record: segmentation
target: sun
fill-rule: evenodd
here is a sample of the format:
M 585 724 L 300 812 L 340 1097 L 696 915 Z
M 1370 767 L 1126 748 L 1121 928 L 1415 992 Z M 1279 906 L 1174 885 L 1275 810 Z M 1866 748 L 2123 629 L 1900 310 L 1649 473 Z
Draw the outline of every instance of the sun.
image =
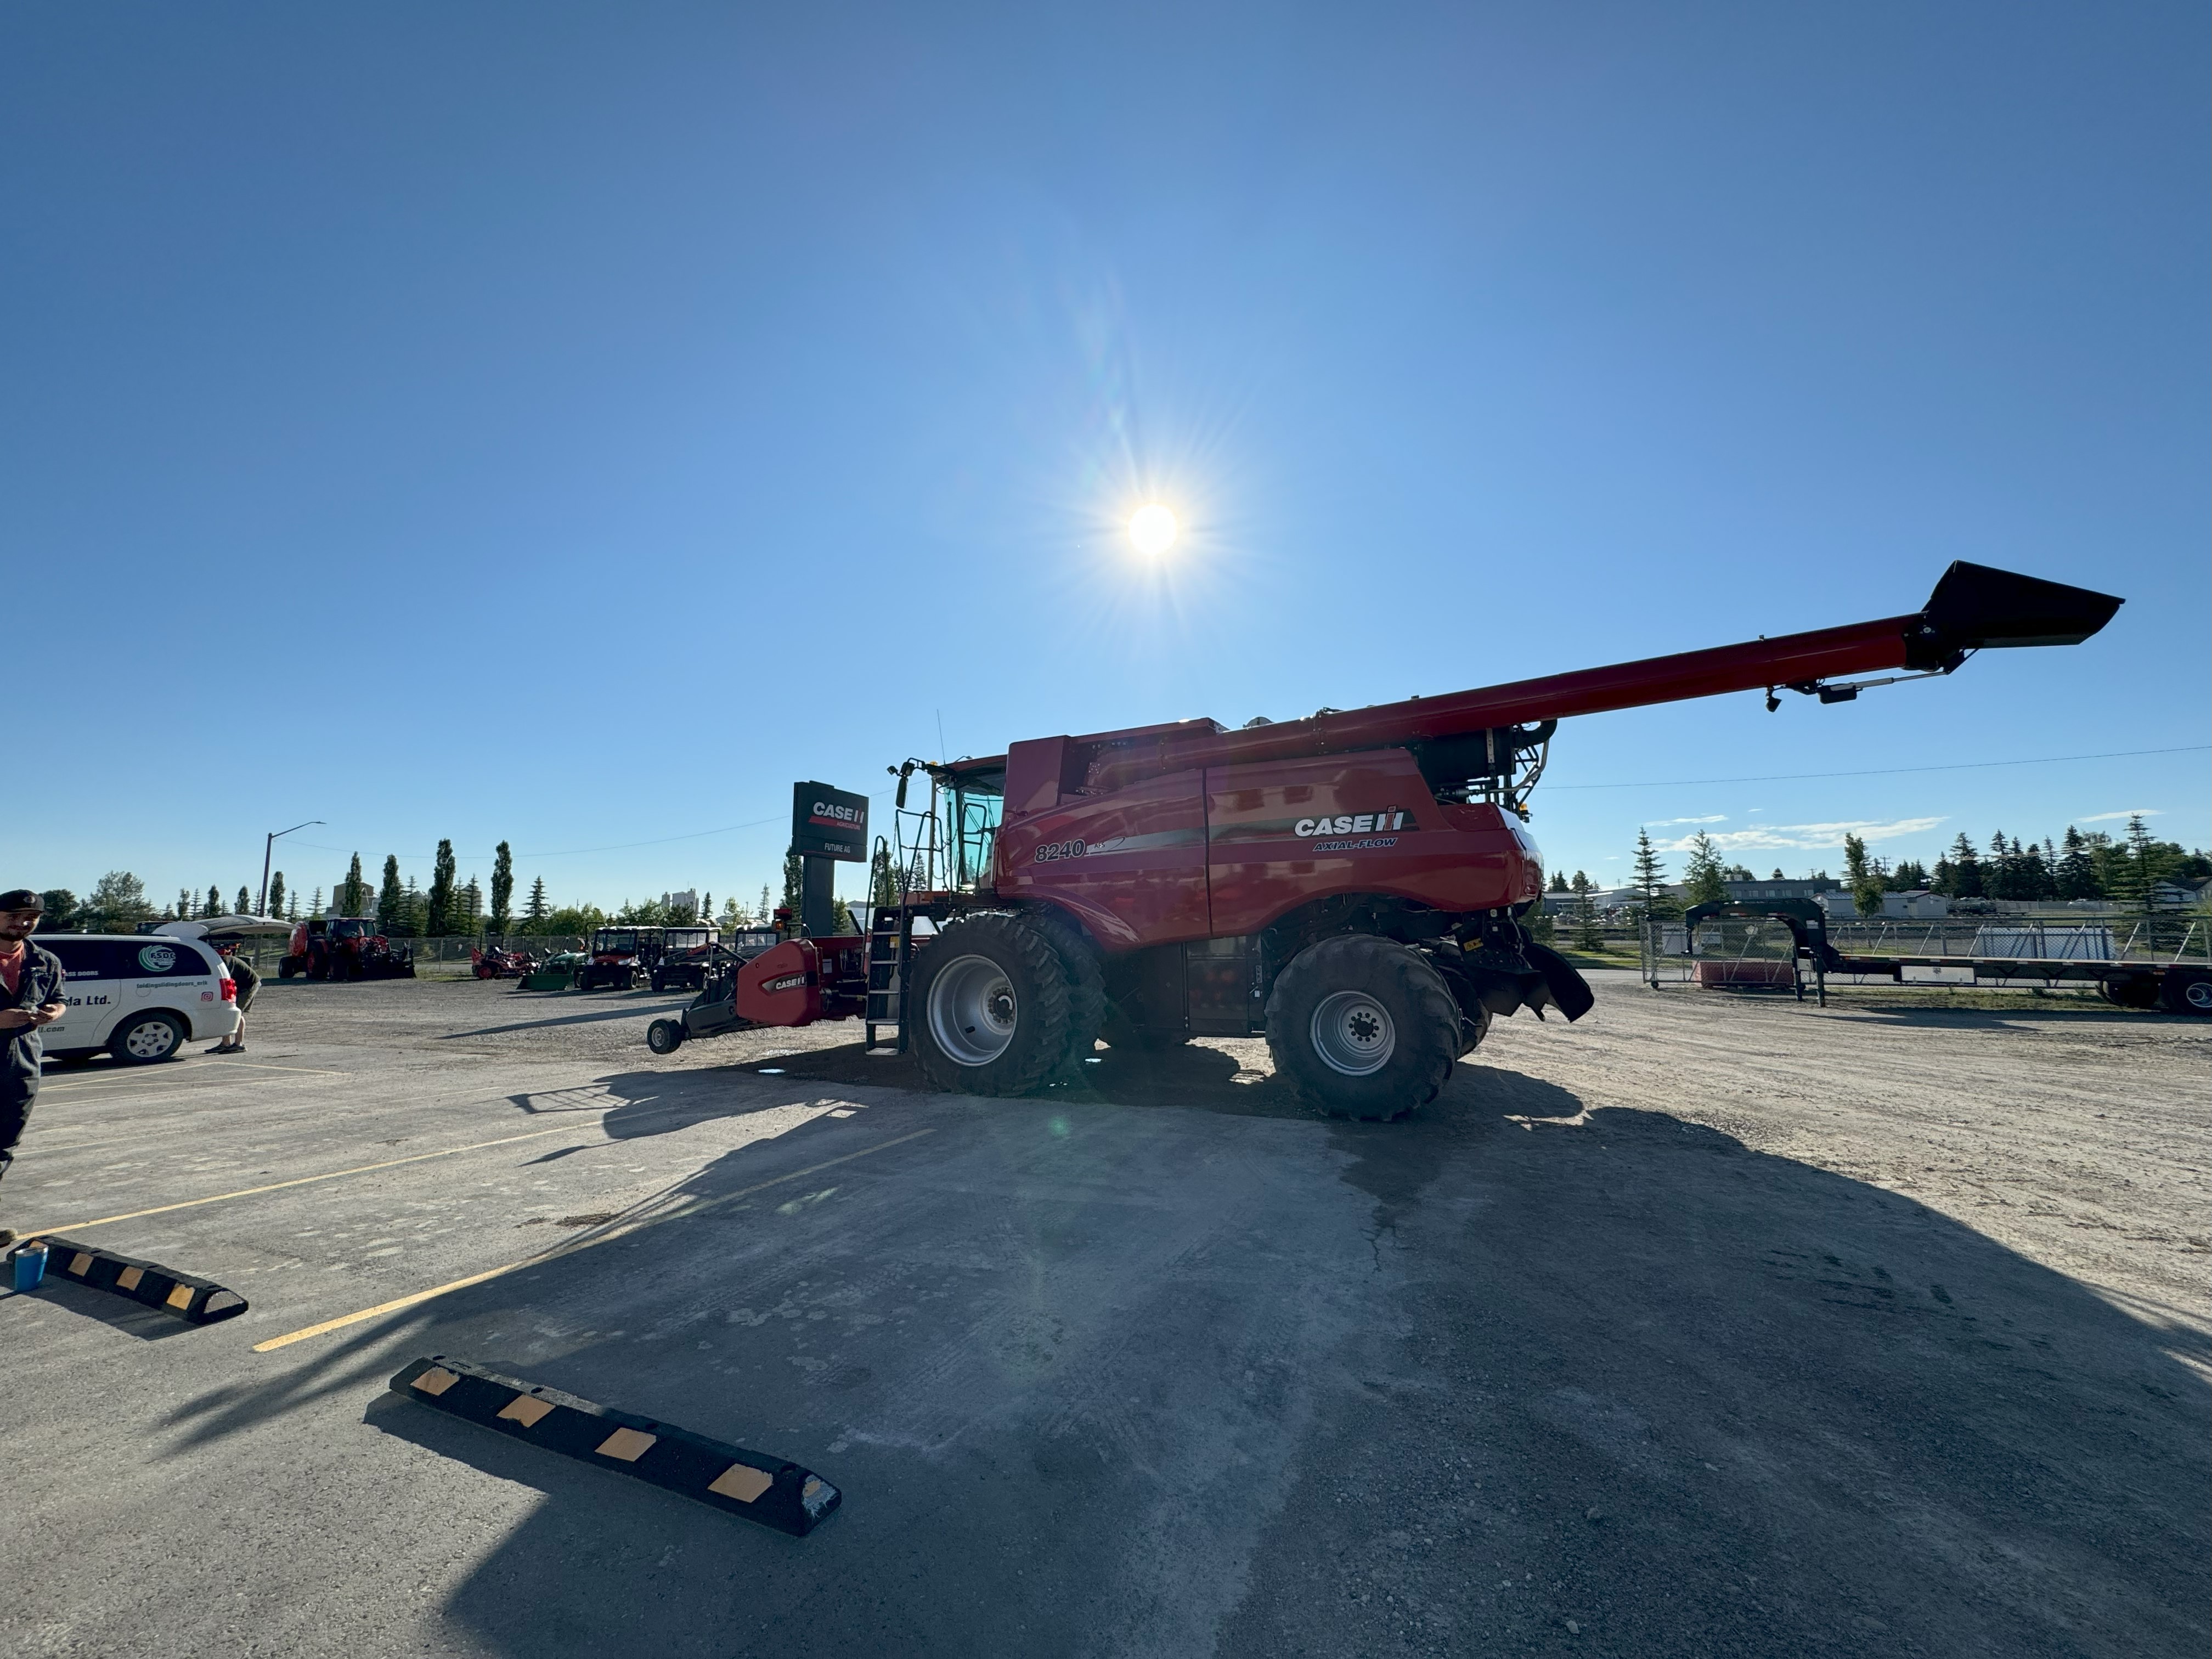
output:
M 1133 543 L 1139 551 L 1149 556 L 1160 556 L 1173 546 L 1180 532 L 1180 526 L 1174 513 L 1164 505 L 1153 503 L 1144 506 L 1134 514 L 1129 522 L 1128 532 Z

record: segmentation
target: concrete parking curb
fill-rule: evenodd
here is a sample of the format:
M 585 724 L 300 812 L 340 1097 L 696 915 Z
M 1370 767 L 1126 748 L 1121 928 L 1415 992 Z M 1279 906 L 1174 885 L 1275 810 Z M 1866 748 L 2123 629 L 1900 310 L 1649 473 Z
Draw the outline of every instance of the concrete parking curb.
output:
M 391 1378 L 391 1391 L 411 1401 L 578 1461 L 630 1476 L 794 1536 L 804 1537 L 841 1505 L 842 1492 L 819 1476 L 796 1464 L 486 1370 L 465 1360 L 438 1355 L 413 1362 Z
M 36 1240 L 48 1247 L 49 1275 L 128 1297 L 197 1325 L 210 1324 L 243 1314 L 249 1305 L 245 1297 L 216 1282 L 149 1261 L 143 1261 L 47 1234 Z

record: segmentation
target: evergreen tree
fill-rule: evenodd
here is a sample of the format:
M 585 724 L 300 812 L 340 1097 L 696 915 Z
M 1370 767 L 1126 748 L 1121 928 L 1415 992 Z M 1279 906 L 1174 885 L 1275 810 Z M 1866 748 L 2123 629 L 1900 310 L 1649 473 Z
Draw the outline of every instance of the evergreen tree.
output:
M 1571 884 L 1563 870 L 1554 869 L 1547 893 L 1565 894 L 1571 891 Z
M 508 842 L 503 841 L 496 845 L 490 888 L 490 930 L 502 936 L 509 931 L 511 923 L 511 901 L 514 883 L 512 856 Z
M 176 905 L 176 920 L 186 920 L 193 917 L 195 908 L 193 896 L 189 889 L 180 889 Z
M 81 906 L 71 890 L 46 890 L 40 896 L 42 915 L 35 932 L 52 933 L 76 931 Z
M 878 837 L 871 860 L 869 877 L 870 904 L 877 906 L 895 906 L 899 902 L 897 877 L 890 848 L 885 838 Z
M 334 902 L 340 915 L 348 917 L 360 917 L 367 913 L 368 889 L 363 872 L 360 854 L 356 852 L 352 854 L 347 875 L 334 894 Z
M 711 889 L 702 893 L 696 920 L 710 923 L 715 919 L 712 899 Z
M 1972 842 L 1961 832 L 1955 840 L 1950 852 L 1951 872 L 1947 893 L 1954 899 L 1981 898 L 1986 895 L 1979 856 Z
M 473 873 L 466 884 L 458 890 L 456 899 L 457 933 L 473 937 L 482 932 L 484 897 L 483 888 Z
M 2153 907 L 2153 890 L 2157 882 L 2164 878 L 2169 861 L 2163 847 L 2153 838 L 2141 815 L 2131 815 L 2127 823 L 2122 867 L 2124 872 L 2122 884 L 2116 887 L 2113 895 L 2133 908 L 2149 911 Z
M 761 892 L 758 911 L 755 920 L 758 925 L 766 926 L 772 921 L 771 890 L 769 886 L 764 884 Z
M 310 912 L 311 919 L 322 916 L 325 912 L 321 889 L 318 886 L 314 889 L 311 901 Z
M 379 932 L 387 937 L 399 937 L 404 917 L 405 892 L 401 882 L 397 854 L 388 854 L 383 866 L 378 899 L 376 915 Z
M 1605 941 L 1593 899 L 1594 885 L 1584 872 L 1577 870 L 1569 888 L 1572 896 L 1572 914 L 1575 924 L 1575 945 L 1577 949 L 1586 951 L 1602 951 Z
M 456 861 L 450 838 L 440 839 L 434 861 L 433 878 L 428 891 L 425 932 L 430 937 L 447 937 L 454 931 Z
M 276 870 L 272 876 L 269 896 L 269 915 L 272 917 L 283 917 L 286 914 L 286 890 L 283 872 Z
M 1671 914 L 1674 908 L 1663 894 L 1666 870 L 1644 828 L 1639 828 L 1632 862 L 1633 884 L 1645 914 L 1656 916 Z
M 212 883 L 202 904 L 200 913 L 201 919 L 208 919 L 218 916 L 222 913 L 221 898 L 218 888 Z
M 232 914 L 240 915 L 250 915 L 252 901 L 251 890 L 243 885 L 239 889 L 234 909 Z
M 1916 860 L 1901 860 L 1884 880 L 1886 890 L 1905 891 L 1929 889 L 1932 878 L 1927 868 Z
M 783 906 L 791 911 L 795 920 L 802 916 L 804 884 L 803 860 L 797 852 L 788 852 L 785 860 L 783 880 Z
M 542 931 L 541 926 L 550 912 L 544 879 L 540 877 L 535 878 L 524 913 L 524 932 Z
M 400 927 L 403 931 L 396 936 L 410 938 L 422 936 L 427 927 L 427 903 L 416 878 L 410 876 L 402 896 Z
M 1728 899 L 1723 862 L 1709 834 L 1701 830 L 1692 837 L 1684 872 L 1686 896 L 1691 903 L 1725 902 Z

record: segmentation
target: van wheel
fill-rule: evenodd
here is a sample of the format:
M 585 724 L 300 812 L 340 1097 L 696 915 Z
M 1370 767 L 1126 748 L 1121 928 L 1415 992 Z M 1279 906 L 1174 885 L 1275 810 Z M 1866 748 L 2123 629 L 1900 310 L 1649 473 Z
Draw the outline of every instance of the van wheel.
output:
M 912 1039 L 924 1073 L 934 1086 L 949 1091 L 996 1097 L 1018 1096 L 1040 1086 L 1072 1066 L 1075 1044 L 1069 967 L 1045 930 L 1026 917 L 1002 912 L 979 912 L 953 919 L 940 929 L 921 956 L 910 998 L 917 1014 Z
M 1325 939 L 1296 955 L 1278 976 L 1267 1006 L 1267 1038 L 1275 1065 L 1304 1097 L 1334 1115 L 1373 1121 L 1395 1120 L 1434 1098 L 1449 1079 L 1464 1039 L 1462 1016 L 1441 975 L 1415 949 L 1368 934 Z
M 189 1038 L 182 1022 L 176 1016 L 164 1012 L 149 1012 L 125 1019 L 110 1042 L 111 1053 L 119 1064 L 153 1064 L 173 1058 Z

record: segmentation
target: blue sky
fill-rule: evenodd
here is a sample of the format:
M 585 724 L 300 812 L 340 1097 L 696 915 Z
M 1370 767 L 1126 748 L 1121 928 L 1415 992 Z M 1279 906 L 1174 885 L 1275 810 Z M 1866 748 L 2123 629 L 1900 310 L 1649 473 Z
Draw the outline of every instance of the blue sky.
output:
M 823 7 L 14 7 L 0 21 L 0 549 L 33 615 L 15 655 L 41 736 L 0 836 L 0 884 L 76 888 L 128 866 L 156 894 L 258 880 L 263 831 L 314 817 L 278 862 L 303 890 L 393 851 L 422 879 L 441 835 L 480 875 L 501 837 L 559 902 L 694 886 L 754 895 L 776 872 L 795 777 L 874 790 L 888 763 L 1037 736 L 1194 715 L 1282 717 L 1911 610 L 1954 556 L 2104 587 L 2130 600 L 2105 635 L 2074 651 L 1987 653 L 1954 678 L 1765 714 L 1754 695 L 1586 719 L 1563 726 L 1533 826 L 1554 864 L 1617 878 L 1638 824 L 1676 838 L 1703 822 L 1757 868 L 1837 866 L 1839 824 L 1870 825 L 1891 857 L 2139 809 L 2185 843 L 2208 841 L 2207 16 L 2200 4 L 2197 5 Z M 1121 526 L 1153 497 L 1188 526 L 1162 564 L 1133 556 Z M 2158 748 L 2183 753 L 1943 772 L 1899 769 Z

